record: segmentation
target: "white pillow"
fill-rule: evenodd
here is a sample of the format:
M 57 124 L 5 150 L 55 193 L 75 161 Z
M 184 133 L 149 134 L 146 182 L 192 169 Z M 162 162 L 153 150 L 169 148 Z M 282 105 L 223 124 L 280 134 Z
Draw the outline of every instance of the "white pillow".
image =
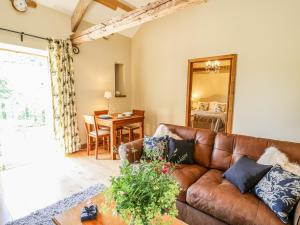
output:
M 270 147 L 266 149 L 263 155 L 259 158 L 257 162 L 258 164 L 267 165 L 271 165 L 273 166 L 277 164 L 281 166 L 282 168 L 283 169 L 292 173 L 296 175 L 300 176 L 300 165 L 297 165 L 299 164 L 289 162 L 289 160 L 287 156 L 275 147 Z
M 209 111 L 214 112 L 215 112 L 217 104 L 219 103 L 217 102 L 209 102 Z
M 175 134 L 170 131 L 167 126 L 166 126 L 162 124 L 157 128 L 157 129 L 154 135 L 152 136 L 155 137 L 159 137 L 168 136 L 173 138 L 174 139 L 178 140 L 182 140 L 182 138 Z

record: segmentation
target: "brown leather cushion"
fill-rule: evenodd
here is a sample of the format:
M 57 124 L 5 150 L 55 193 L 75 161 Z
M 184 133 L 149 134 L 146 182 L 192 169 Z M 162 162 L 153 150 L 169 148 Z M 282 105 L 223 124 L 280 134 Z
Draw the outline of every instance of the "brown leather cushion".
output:
M 265 150 L 268 146 L 268 141 L 267 139 L 252 137 L 244 136 L 240 135 L 236 135 L 235 138 L 235 144 L 232 157 L 231 164 L 231 165 L 235 163 L 238 159 L 245 155 L 254 160 L 258 160 L 260 156 L 264 153 Z
M 223 171 L 227 170 L 230 166 L 231 161 L 234 143 L 234 135 L 219 133 L 216 136 L 215 140 L 214 147 L 212 154 L 212 160 L 211 158 L 210 168 L 215 169 L 223 170 Z
M 198 130 L 195 137 L 195 141 L 196 141 L 195 145 L 194 160 L 200 165 L 208 168 L 211 160 L 211 156 L 213 148 L 215 137 L 215 133 L 212 132 L 208 130 L 204 130 L 198 129 Z
M 235 186 L 228 181 L 222 178 L 223 171 L 212 169 L 198 179 L 199 180 L 189 187 L 187 193 L 186 200 L 188 204 L 195 208 L 229 224 L 242 225 L 266 225 L 264 224 L 273 225 L 281 225 L 283 224 L 277 216 L 261 201 L 252 194 L 249 193 L 245 194 L 241 194 Z
M 213 150 L 210 165 L 209 167 L 212 169 L 217 169 L 225 171 L 240 158 L 245 155 L 254 160 L 258 160 L 259 158 L 264 152 L 267 147 L 274 146 L 287 155 L 290 160 L 297 163 L 300 163 L 300 143 L 295 143 L 261 138 L 239 135 L 228 134 L 218 133 L 216 136 Z
M 195 164 L 191 165 L 183 164 L 180 165 L 179 164 L 173 172 L 172 175 L 178 182 L 181 188 L 180 192 L 177 198 L 180 201 L 185 202 L 186 200 L 186 192 L 188 188 L 204 174 L 207 170 L 206 168 L 199 166 Z

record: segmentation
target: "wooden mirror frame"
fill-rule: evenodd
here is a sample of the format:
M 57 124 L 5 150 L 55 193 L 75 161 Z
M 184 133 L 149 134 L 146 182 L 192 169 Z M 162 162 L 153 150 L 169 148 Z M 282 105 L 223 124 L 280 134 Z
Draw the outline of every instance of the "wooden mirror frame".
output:
M 227 118 L 225 128 L 225 132 L 228 133 L 232 133 L 233 116 L 235 88 L 236 74 L 237 54 L 231 54 L 229 55 L 225 55 L 209 57 L 192 59 L 188 60 L 188 72 L 187 87 L 186 108 L 186 126 L 188 127 L 190 123 L 191 109 L 191 98 L 192 86 L 193 64 L 195 63 L 211 61 L 220 60 L 230 60 L 231 64 L 230 69 L 229 86 L 228 90 L 227 107 Z

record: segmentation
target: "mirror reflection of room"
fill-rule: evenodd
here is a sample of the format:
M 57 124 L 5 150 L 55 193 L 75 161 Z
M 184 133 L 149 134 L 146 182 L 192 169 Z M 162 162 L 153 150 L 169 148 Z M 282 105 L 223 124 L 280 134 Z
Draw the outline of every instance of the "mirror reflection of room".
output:
M 215 61 L 210 61 L 193 63 L 192 74 L 192 81 L 190 125 L 192 127 L 205 129 L 209 129 L 216 132 L 220 132 L 225 131 L 227 116 L 227 110 L 228 94 L 230 75 L 230 60 L 213 60 Z

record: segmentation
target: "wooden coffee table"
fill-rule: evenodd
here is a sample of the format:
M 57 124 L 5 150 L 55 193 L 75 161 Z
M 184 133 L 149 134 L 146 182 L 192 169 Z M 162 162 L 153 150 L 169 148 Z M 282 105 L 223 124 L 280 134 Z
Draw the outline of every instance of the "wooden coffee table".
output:
M 52 220 L 57 225 L 126 225 L 126 224 L 120 217 L 112 215 L 110 211 L 104 214 L 101 213 L 101 205 L 104 201 L 104 197 L 101 193 L 92 198 L 92 202 L 98 206 L 99 211 L 96 220 L 87 221 L 85 222 L 81 222 L 80 217 L 82 209 L 86 203 L 87 202 L 83 202 L 59 215 L 55 216 Z M 168 216 L 163 216 L 163 220 L 171 222 L 172 225 L 185 225 L 187 224 L 175 218 L 172 218 Z

